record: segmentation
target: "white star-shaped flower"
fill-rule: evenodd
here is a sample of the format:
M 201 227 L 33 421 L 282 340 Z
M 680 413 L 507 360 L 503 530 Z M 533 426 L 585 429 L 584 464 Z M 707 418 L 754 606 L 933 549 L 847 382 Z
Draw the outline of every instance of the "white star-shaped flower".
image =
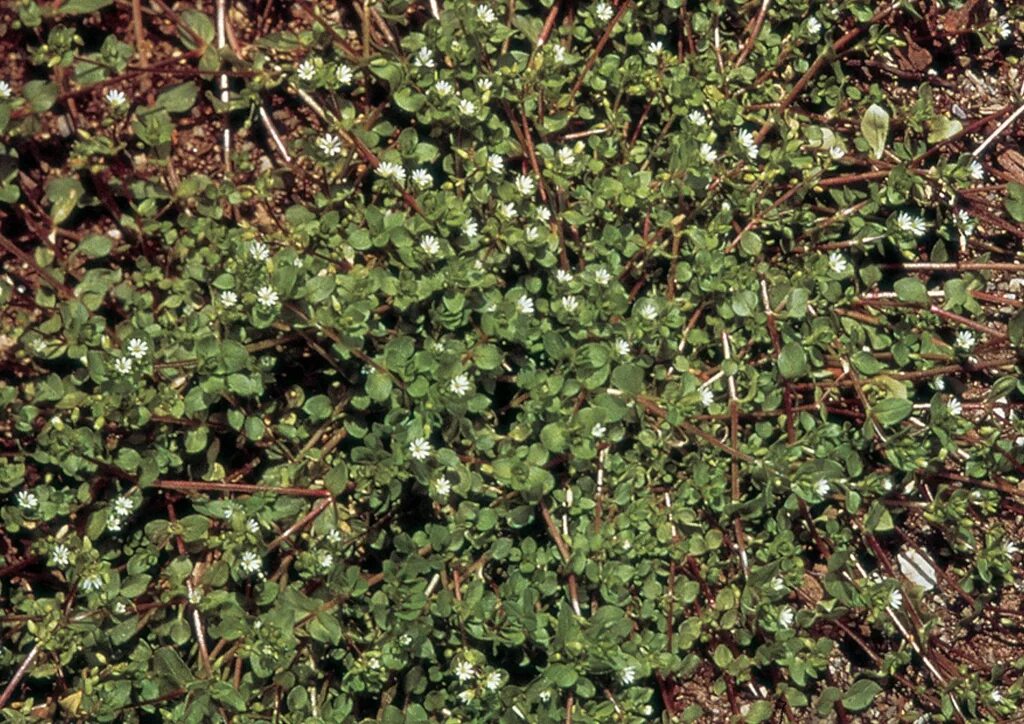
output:
M 36 508 L 38 504 L 38 498 L 33 492 L 22 490 L 17 493 L 16 498 L 19 507 L 28 510 Z
M 454 91 L 452 84 L 445 80 L 438 80 L 434 85 L 434 90 L 437 95 L 442 98 L 446 97 L 452 94 Z
M 411 441 L 408 448 L 410 454 L 414 459 L 422 461 L 428 459 L 432 453 L 432 447 L 429 441 L 422 436 Z
M 134 509 L 135 505 L 134 501 L 130 497 L 124 496 L 120 496 L 113 501 L 113 509 L 116 514 L 123 517 L 130 515 Z
M 127 357 L 117 357 L 114 361 L 113 365 L 116 372 L 123 375 L 127 375 L 131 373 L 133 369 L 133 362 L 131 358 Z
M 917 237 L 923 236 L 927 230 L 927 226 L 924 220 L 914 216 L 905 211 L 901 211 L 896 218 L 896 225 L 899 230 Z
M 712 164 L 716 162 L 718 158 L 718 152 L 708 143 L 702 143 L 699 149 L 699 155 L 704 162 L 708 164 Z
M 440 251 L 440 243 L 434 235 L 426 234 L 420 239 L 420 247 L 423 252 L 430 256 L 436 256 Z
M 955 417 L 962 415 L 962 404 L 959 399 L 954 398 L 950 398 L 947 402 L 947 408 L 950 415 Z
M 561 298 L 562 305 L 566 312 L 573 313 L 577 311 L 579 307 L 578 299 L 573 295 L 566 295 Z
M 431 50 L 425 46 L 419 49 L 414 57 L 413 63 L 418 67 L 429 68 L 435 68 L 435 62 Z
M 268 307 L 272 307 L 278 304 L 279 300 L 279 295 L 270 285 L 264 285 L 257 290 L 257 301 L 261 306 Z
M 341 141 L 337 135 L 329 133 L 317 139 L 316 144 L 318 148 L 325 156 L 333 158 L 339 156 L 342 151 Z
M 344 64 L 339 64 L 335 70 L 335 77 L 339 84 L 346 86 L 352 83 L 354 79 L 354 72 L 352 68 Z
M 51 552 L 51 556 L 54 563 L 57 567 L 62 568 L 66 567 L 68 565 L 70 558 L 70 550 L 65 544 L 56 544 Z
M 752 160 L 757 158 L 758 154 L 758 145 L 755 143 L 753 134 L 748 129 L 741 129 L 737 135 L 737 141 L 744 149 L 748 157 Z
M 957 347 L 965 351 L 969 351 L 973 349 L 977 341 L 974 333 L 968 330 L 960 330 L 956 335 L 955 343 Z
M 476 9 L 476 15 L 478 20 L 485 25 L 489 25 L 495 23 L 497 19 L 497 17 L 493 10 L 487 5 L 478 5 Z
M 499 205 L 497 211 L 500 216 L 507 220 L 513 220 L 516 216 L 516 208 L 514 202 L 505 202 Z
M 262 562 L 260 557 L 255 551 L 247 550 L 241 554 L 239 561 L 239 566 L 242 572 L 247 575 L 255 574 L 262 571 Z
M 822 29 L 822 25 L 818 19 L 814 17 L 812 17 L 807 20 L 806 26 L 808 31 L 811 35 L 816 35 L 820 33 Z
M 890 593 L 887 604 L 889 609 L 897 610 L 901 608 L 903 604 L 903 597 L 901 592 L 899 589 L 895 589 Z
M 813 488 L 816 495 L 819 497 L 823 498 L 828 495 L 831 489 L 831 486 L 829 482 L 826 478 L 819 478 L 814 484 Z
M 126 349 L 129 356 L 137 360 L 140 360 L 145 357 L 148 352 L 148 343 L 144 340 L 138 338 L 134 338 L 128 341 Z
M 326 571 L 331 569 L 334 563 L 334 555 L 328 551 L 320 551 L 317 557 L 317 564 L 320 569 Z
M 445 498 L 451 493 L 451 483 L 446 475 L 441 475 L 433 481 L 431 485 L 433 493 L 438 497 Z
M 317 66 L 313 60 L 306 58 L 296 69 L 296 73 L 301 81 L 308 82 L 313 80 L 317 72 Z
M 624 357 L 628 357 L 631 353 L 631 349 L 629 343 L 624 339 L 618 339 L 615 343 L 615 349 L 618 355 Z
M 705 114 L 700 110 L 694 109 L 688 115 L 688 119 L 694 124 L 699 127 L 707 126 L 708 120 Z
M 503 678 L 500 672 L 492 671 L 484 678 L 484 688 L 491 692 L 496 692 L 502 685 Z
M 973 180 L 982 180 L 985 176 L 985 171 L 983 166 L 976 160 L 972 160 L 969 165 L 969 171 L 970 175 Z
M 638 308 L 638 313 L 644 320 L 651 321 L 655 320 L 658 316 L 658 310 L 656 305 L 648 300 L 641 303 Z
M 433 182 L 433 180 L 430 174 L 426 169 L 418 168 L 412 172 L 411 179 L 413 184 L 420 189 L 425 189 L 431 186 Z
M 112 107 L 119 108 L 127 104 L 127 98 L 125 93 L 118 89 L 108 89 L 105 94 L 104 97 L 108 104 Z
M 663 49 L 663 44 L 659 41 L 648 43 L 647 50 L 648 54 L 656 56 L 661 53 Z
M 637 672 L 635 667 L 631 666 L 625 666 L 619 673 L 619 679 L 623 685 L 628 686 L 632 684 L 636 679 Z
M 603 22 L 607 22 L 612 18 L 613 10 L 609 3 L 603 0 L 597 3 L 594 11 L 597 18 Z
M 474 239 L 479 235 L 479 225 L 474 219 L 468 219 L 463 226 L 463 232 L 467 238 Z
M 610 273 L 604 267 L 598 267 L 593 272 L 594 279 L 598 285 L 604 286 L 610 283 L 611 279 Z
M 601 423 L 596 423 L 591 430 L 591 436 L 597 439 L 601 439 L 606 435 L 607 431 L 606 426 Z
M 834 160 L 842 159 L 845 155 L 845 151 L 842 146 L 838 145 L 834 145 L 829 148 L 829 153 L 830 157 Z
M 532 195 L 535 191 L 535 183 L 532 177 L 524 174 L 519 174 L 515 180 L 515 188 L 521 195 L 526 196 Z
M 490 78 L 482 77 L 478 78 L 476 84 L 478 89 L 481 93 L 485 93 L 493 89 L 493 82 Z
M 516 308 L 520 314 L 531 315 L 535 312 L 534 300 L 526 295 L 519 297 L 516 301 Z
M 12 88 L 8 82 L 0 79 L 0 98 L 6 99 L 11 97 L 13 93 Z
M 569 166 L 575 163 L 576 158 L 573 149 L 568 147 L 561 147 L 559 150 L 557 155 L 559 163 L 565 166 Z
M 81 588 L 86 591 L 97 591 L 103 588 L 103 578 L 98 574 L 93 574 L 84 578 L 81 585 Z
M 566 284 L 570 283 L 573 279 L 573 275 L 569 272 L 562 269 L 558 269 L 555 273 L 556 279 L 559 283 Z
M 238 300 L 237 294 L 235 292 L 228 290 L 220 293 L 220 301 L 223 306 L 228 307 L 234 306 Z
M 714 401 L 714 394 L 710 387 L 702 386 L 699 390 L 700 401 L 703 407 L 708 408 Z
M 406 171 L 404 167 L 397 163 L 388 161 L 381 161 L 376 170 L 378 175 L 384 179 L 390 179 L 395 181 L 400 184 L 404 184 L 406 177 Z
M 476 668 L 469 662 L 464 660 L 457 663 L 455 667 L 455 675 L 459 681 L 464 683 L 473 679 L 476 675 Z
M 502 172 L 504 165 L 502 157 L 495 153 L 491 153 L 487 159 L 487 166 L 489 171 L 496 174 Z
M 829 254 L 828 259 L 829 266 L 832 271 L 837 274 L 844 274 L 848 268 L 848 263 L 844 256 L 839 251 L 834 251 Z
M 787 606 L 787 607 L 782 608 L 778 615 L 778 623 L 781 628 L 789 628 L 793 625 L 795 618 L 795 614 L 792 608 Z
M 475 116 L 477 113 L 477 106 L 473 101 L 464 98 L 459 100 L 458 109 L 462 115 L 469 117 Z
M 252 243 L 249 247 L 249 254 L 251 258 L 259 262 L 266 261 L 270 256 L 270 251 L 266 244 L 258 241 Z
M 467 374 L 463 373 L 453 378 L 450 383 L 449 388 L 452 393 L 459 396 L 463 396 L 469 393 L 472 387 L 471 382 Z

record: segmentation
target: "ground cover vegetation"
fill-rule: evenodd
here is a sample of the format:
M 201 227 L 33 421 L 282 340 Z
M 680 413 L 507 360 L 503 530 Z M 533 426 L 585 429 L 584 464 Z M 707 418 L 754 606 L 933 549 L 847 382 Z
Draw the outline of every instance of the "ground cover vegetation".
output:
M 5 721 L 745 721 L 997 721 L 1012 718 L 1024 696 L 1021 624 L 1021 377 L 1024 157 L 1017 153 L 1023 8 L 994 2 L 457 0 L 328 2 L 260 0 L 10 0 L 0 11 L 4 61 L 0 81 L 0 411 L 0 707 Z

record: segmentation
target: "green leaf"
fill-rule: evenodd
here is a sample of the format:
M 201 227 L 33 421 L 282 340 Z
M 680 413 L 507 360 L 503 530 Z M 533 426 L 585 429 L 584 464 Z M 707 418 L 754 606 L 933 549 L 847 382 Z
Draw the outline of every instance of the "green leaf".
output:
M 51 108 L 57 99 L 59 91 L 57 85 L 51 82 L 39 80 L 33 80 L 26 83 L 23 87 L 22 92 L 25 98 L 34 112 L 39 113 L 45 112 Z
M 67 2 L 62 3 L 57 11 L 57 15 L 70 15 L 91 13 L 113 4 L 115 0 L 67 0 Z
M 189 81 L 181 84 L 172 86 L 163 91 L 156 99 L 154 109 L 162 109 L 170 113 L 182 113 L 191 109 L 195 102 L 198 91 L 198 87 L 195 82 Z
M 1024 222 L 1024 185 L 1014 182 L 1010 182 L 1007 186 L 1007 192 L 1005 200 L 1005 206 L 1008 212 L 1016 222 Z
M 760 699 L 751 704 L 746 714 L 744 721 L 748 724 L 759 724 L 770 719 L 774 708 L 773 703 L 764 699 Z
M 899 280 L 892 287 L 901 301 L 919 304 L 929 304 L 929 299 L 925 284 L 918 279 L 910 277 L 906 277 Z
M 953 137 L 963 129 L 961 122 L 956 119 L 950 119 L 943 116 L 938 116 L 928 121 L 928 132 L 927 139 L 929 143 L 937 143 Z
M 474 353 L 474 359 L 478 367 L 482 370 L 492 370 L 496 369 L 501 365 L 502 357 L 500 350 L 495 346 L 490 344 L 486 344 L 477 348 Z
M 95 234 L 86 237 L 78 247 L 77 250 L 92 259 L 101 258 L 109 254 L 112 248 L 113 240 L 108 236 Z
M 1011 317 L 1007 325 L 1007 334 L 1011 343 L 1016 346 L 1020 346 L 1024 335 L 1024 310 L 1020 310 Z
M 874 103 L 868 109 L 861 120 L 860 128 L 863 136 L 876 159 L 880 159 L 884 153 L 889 129 L 890 117 L 887 111 Z
M 850 711 L 860 711 L 866 709 L 872 702 L 877 694 L 882 691 L 882 687 L 873 681 L 866 679 L 858 679 L 851 686 L 843 697 L 842 702 L 844 707 Z
M 51 203 L 50 214 L 54 224 L 59 224 L 68 218 L 84 193 L 84 188 L 77 178 L 54 178 L 46 185 L 46 197 Z
M 787 379 L 794 379 L 802 376 L 807 373 L 807 357 L 802 345 L 796 342 L 789 342 L 784 345 L 780 353 L 778 364 L 779 371 L 782 376 Z
M 366 391 L 368 396 L 375 401 L 383 401 L 389 398 L 392 388 L 392 379 L 387 375 L 374 370 L 368 374 L 366 384 Z
M 611 378 L 612 384 L 623 392 L 629 395 L 636 395 L 642 392 L 644 383 L 644 371 L 641 367 L 631 364 L 624 364 L 616 367 L 612 373 Z
M 547 450 L 553 453 L 559 453 L 565 450 L 567 446 L 567 439 L 564 427 L 561 423 L 551 423 L 543 427 L 540 434 L 540 438 L 542 443 Z
M 913 409 L 913 405 L 909 400 L 901 399 L 885 399 L 873 406 L 872 411 L 875 417 L 882 425 L 889 426 L 894 425 L 909 417 Z

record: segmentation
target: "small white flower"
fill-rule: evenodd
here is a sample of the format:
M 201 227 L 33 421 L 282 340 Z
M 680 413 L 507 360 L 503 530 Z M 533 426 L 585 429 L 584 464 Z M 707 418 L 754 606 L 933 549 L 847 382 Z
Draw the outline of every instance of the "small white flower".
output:
M 259 262 L 266 261 L 270 256 L 270 251 L 266 244 L 257 241 L 252 243 L 249 247 L 249 254 L 251 258 Z
M 619 679 L 623 685 L 628 686 L 632 684 L 636 679 L 637 672 L 635 667 L 631 666 L 625 666 L 619 673 Z
M 534 302 L 531 297 L 523 295 L 516 300 L 516 308 L 519 313 L 526 315 L 532 315 L 535 310 Z
M 489 171 L 496 174 L 501 172 L 504 167 L 503 160 L 501 156 L 495 153 L 491 153 L 487 159 L 487 166 Z
M 420 247 L 423 252 L 430 256 L 436 256 L 440 251 L 440 243 L 434 235 L 428 234 L 422 237 L 420 241 Z
M 1000 39 L 1005 40 L 1012 36 L 1012 28 L 1009 22 L 1005 18 L 1001 18 L 998 22 L 997 27 L 997 32 Z
M 272 307 L 278 304 L 279 300 L 279 295 L 270 285 L 264 285 L 257 290 L 257 301 L 261 306 L 268 307 Z
M 127 343 L 127 354 L 138 361 L 145 357 L 148 352 L 148 344 L 145 340 L 134 338 Z
M 446 475 L 441 475 L 433 481 L 432 485 L 431 485 L 433 493 L 438 497 L 445 498 L 451 493 L 451 483 Z
M 881 485 L 883 492 L 888 493 L 894 489 L 895 483 L 893 476 L 890 475 L 885 477 L 882 481 Z
M 479 233 L 479 223 L 472 219 L 468 219 L 463 226 L 463 232 L 468 239 L 475 239 Z
M 551 698 L 552 694 L 550 690 L 542 690 L 538 695 L 538 699 L 545 703 L 549 702 Z
M 955 345 L 962 350 L 969 351 L 974 348 L 977 340 L 973 332 L 969 330 L 961 330 L 956 334 Z
M 92 574 L 83 579 L 81 586 L 84 591 L 99 591 L 103 586 L 103 578 L 98 574 Z
M 468 117 L 475 116 L 477 113 L 477 107 L 475 103 L 468 99 L 463 98 L 459 100 L 458 109 L 461 114 Z
M 12 89 L 9 83 L 0 79 L 0 97 L 5 99 L 11 97 L 13 93 Z
M 604 267 L 599 267 L 593 271 L 594 279 L 597 283 L 602 286 L 609 284 L 611 280 L 611 275 Z
M 947 402 L 947 406 L 948 412 L 951 416 L 960 416 L 962 413 L 962 404 L 959 399 L 954 398 L 950 398 Z
M 242 554 L 239 561 L 239 567 L 244 574 L 249 575 L 262 572 L 262 562 L 259 555 L 255 552 L 250 550 L 246 550 Z
M 412 642 L 412 637 L 408 634 L 402 634 L 398 639 L 399 645 L 403 647 L 408 647 Z
M 17 493 L 16 498 L 19 507 L 27 510 L 36 508 L 38 504 L 38 498 L 33 492 L 22 490 Z
M 230 520 L 233 515 L 235 511 L 235 506 L 229 502 L 224 505 L 221 516 L 225 520 Z
M 603 0 L 598 2 L 595 8 L 595 14 L 598 19 L 603 22 L 607 22 L 613 17 L 613 11 L 612 6 Z
M 551 211 L 545 206 L 537 205 L 534 209 L 534 216 L 542 223 L 548 223 L 551 218 Z
M 562 269 L 558 269 L 555 274 L 556 279 L 559 283 L 566 284 L 570 283 L 573 279 L 573 275 L 569 272 Z
M 932 384 L 935 390 L 940 392 L 946 390 L 946 380 L 942 377 L 937 377 L 933 379 Z
M 438 80 L 434 85 L 434 90 L 437 95 L 442 98 L 446 97 L 452 94 L 454 91 L 452 84 L 445 80 Z
M 901 608 L 903 604 L 903 598 L 902 593 L 899 589 L 895 589 L 890 593 L 887 604 L 889 609 L 897 610 Z
M 714 401 L 714 394 L 710 387 L 702 386 L 699 391 L 700 401 L 705 408 L 709 407 Z
M 787 606 L 787 607 L 782 608 L 778 615 L 778 623 L 781 628 L 789 628 L 793 625 L 795 618 L 795 614 L 792 608 Z
M 116 532 L 121 531 L 123 527 L 124 521 L 121 517 L 114 515 L 109 518 L 107 522 L 107 528 L 109 531 Z
M 472 680 L 476 675 L 475 667 L 468 661 L 463 660 L 457 663 L 454 671 L 457 678 L 460 682 L 466 682 Z
M 699 127 L 707 126 L 708 120 L 705 114 L 700 110 L 694 109 L 687 115 L 690 122 Z
M 410 454 L 414 459 L 422 461 L 428 459 L 432 453 L 432 447 L 429 441 L 422 436 L 411 441 L 408 448 Z
M 784 580 L 779 576 L 773 577 L 769 583 L 770 586 L 774 591 L 779 592 L 786 590 L 786 586 Z
M 558 160 L 562 165 L 569 166 L 575 163 L 576 158 L 573 150 L 568 147 L 561 147 L 557 153 Z
M 108 89 L 104 95 L 105 99 L 109 105 L 115 108 L 121 107 L 127 104 L 127 98 L 124 92 L 118 89 Z
M 806 26 L 808 31 L 811 35 L 816 35 L 820 33 L 822 29 L 822 25 L 818 19 L 814 17 L 812 17 L 807 20 Z
M 334 557 L 332 553 L 328 551 L 320 551 L 317 557 L 317 564 L 319 568 L 326 571 L 332 568 L 334 561 Z
M 312 81 L 317 72 L 317 66 L 312 59 L 306 58 L 296 69 L 296 73 L 300 80 L 307 82 Z
M 70 558 L 70 550 L 65 544 L 56 544 L 51 552 L 51 556 L 55 565 L 60 568 L 64 568 L 68 565 Z
M 339 84 L 344 85 L 348 85 L 352 83 L 354 78 L 354 73 L 351 67 L 344 64 L 339 64 L 335 70 L 335 77 Z
M 492 671 L 484 678 L 484 688 L 491 692 L 496 692 L 501 686 L 503 678 L 500 672 L 496 671 Z
M 497 211 L 499 215 L 507 220 L 511 220 L 515 218 L 517 214 L 515 204 L 512 202 L 506 202 L 499 205 Z
M 336 544 L 340 543 L 342 540 L 342 535 L 340 531 L 333 527 L 327 534 L 326 538 L 329 543 Z
M 536 226 L 529 226 L 525 232 L 525 236 L 528 241 L 535 241 L 539 236 L 539 228 Z
M 193 587 L 188 591 L 187 598 L 188 602 L 193 606 L 198 605 L 202 601 L 203 597 L 203 591 L 199 588 Z
M 406 170 L 400 164 L 388 161 L 381 161 L 376 170 L 378 175 L 384 179 L 392 179 L 401 184 L 405 183 L 406 175 Z
M 813 488 L 816 495 L 823 498 L 828 495 L 831 489 L 831 486 L 828 480 L 824 478 L 819 478 L 814 484 Z
M 923 236 L 927 230 L 927 225 L 923 219 L 914 216 L 902 210 L 896 217 L 896 225 L 899 230 L 917 237 Z
M 316 145 L 321 152 L 328 157 L 336 157 L 340 155 L 342 151 L 341 141 L 337 135 L 329 133 L 317 138 Z
M 497 17 L 493 10 L 487 5 L 478 5 L 476 9 L 476 15 L 478 20 L 485 25 L 493 24 L 497 19 Z
M 838 251 L 834 251 L 829 254 L 828 259 L 829 266 L 832 271 L 837 274 L 844 274 L 847 270 L 849 265 L 844 256 Z
M 955 224 L 962 229 L 961 230 L 964 235 L 969 235 L 974 232 L 975 222 L 965 210 L 961 209 L 956 211 L 954 219 Z
M 254 534 L 259 533 L 260 529 L 260 525 L 258 520 L 254 518 L 249 518 L 246 522 L 246 527 L 249 532 Z
M 565 48 L 561 45 L 556 44 L 552 46 L 553 48 L 552 52 L 555 62 L 559 64 L 564 63 L 565 59 L 566 52 Z
M 133 362 L 131 358 L 125 357 L 119 357 L 114 360 L 113 366 L 116 372 L 123 375 L 127 375 L 131 373 L 133 368 Z
M 699 150 L 699 155 L 704 162 L 708 164 L 712 164 L 716 162 L 718 158 L 718 152 L 708 143 L 702 143 Z
M 411 179 L 413 184 L 418 188 L 425 189 L 431 186 L 433 182 L 433 180 L 430 174 L 426 169 L 418 168 L 412 172 Z
M 113 501 L 113 508 L 116 515 L 125 517 L 131 514 L 134 509 L 135 505 L 134 501 L 129 496 L 120 496 Z
M 524 196 L 532 195 L 535 191 L 535 183 L 531 176 L 520 174 L 515 178 L 515 187 L 520 194 Z
M 658 310 L 656 305 L 652 301 L 646 300 L 638 307 L 638 313 L 644 320 L 651 321 L 655 320 L 658 316 Z
M 618 339 L 615 343 L 615 349 L 618 354 L 623 357 L 628 357 L 631 353 L 630 344 L 624 339 Z
M 995 689 L 990 693 L 989 697 L 992 702 L 997 704 L 1002 702 L 1004 699 L 1004 697 L 1000 690 Z
M 463 396 L 469 393 L 472 387 L 471 382 L 467 374 L 463 373 L 453 378 L 450 383 L 449 388 L 452 393 L 459 396 Z
M 477 80 L 477 87 L 480 92 L 485 93 L 489 91 L 493 88 L 493 82 L 490 78 L 482 77 Z
M 1003 547 L 1006 557 L 1012 557 L 1016 555 L 1019 551 L 1019 546 L 1012 542 L 1006 542 Z
M 458 695 L 459 700 L 464 704 L 468 704 L 476 697 L 476 693 L 472 689 L 462 690 Z
M 412 63 L 418 67 L 429 68 L 434 68 L 435 64 L 431 50 L 426 47 L 422 47 L 417 52 Z
M 744 149 L 748 157 L 752 160 L 757 158 L 758 152 L 758 145 L 755 143 L 753 134 L 748 129 L 741 129 L 737 135 L 737 141 Z
M 663 49 L 663 44 L 659 41 L 648 43 L 647 50 L 648 54 L 656 56 L 661 53 Z
M 606 426 L 600 423 L 596 423 L 591 430 L 591 436 L 597 439 L 603 438 L 606 434 L 607 430 Z
M 982 165 L 976 160 L 972 160 L 969 165 L 970 177 L 974 180 L 982 180 L 985 176 L 985 171 Z
M 220 293 L 220 301 L 223 306 L 228 307 L 234 306 L 238 300 L 237 294 L 235 292 L 228 290 Z
M 566 295 L 561 298 L 562 305 L 565 310 L 570 313 L 573 313 L 577 311 L 579 307 L 578 299 L 572 295 Z
M 845 155 L 845 151 L 842 146 L 834 145 L 829 148 L 829 154 L 832 159 L 837 160 L 842 159 Z

